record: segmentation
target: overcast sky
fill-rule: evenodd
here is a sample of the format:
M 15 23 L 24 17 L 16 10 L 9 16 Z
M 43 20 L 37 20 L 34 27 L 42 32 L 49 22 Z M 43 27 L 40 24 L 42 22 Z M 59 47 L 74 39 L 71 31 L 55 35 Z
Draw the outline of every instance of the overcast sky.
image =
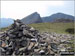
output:
M 62 13 L 69 14 L 74 16 L 74 1 L 1 1 L 1 18 L 10 18 L 17 19 L 21 19 L 34 12 L 38 12 L 39 13 L 41 17 L 49 16 L 55 13 L 61 12 Z

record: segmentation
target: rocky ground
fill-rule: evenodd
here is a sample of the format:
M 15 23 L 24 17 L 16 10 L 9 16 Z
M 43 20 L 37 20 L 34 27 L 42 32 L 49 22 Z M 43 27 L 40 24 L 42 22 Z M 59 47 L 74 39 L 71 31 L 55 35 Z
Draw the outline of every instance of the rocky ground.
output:
M 1 55 L 45 55 L 56 54 L 56 55 L 60 53 L 61 49 L 62 50 L 64 51 L 68 49 L 65 47 L 65 45 L 59 43 L 67 43 L 72 44 L 68 41 L 71 40 L 75 39 L 74 38 L 74 36 L 72 35 L 67 34 L 66 36 L 66 34 L 62 34 L 50 33 L 47 32 L 41 33 L 37 30 L 32 27 L 30 27 L 26 25 L 21 22 L 19 21 L 21 20 L 17 20 L 13 22 L 15 23 L 10 27 L 11 28 L 6 31 L 2 33 L 0 33 L 0 45 Z

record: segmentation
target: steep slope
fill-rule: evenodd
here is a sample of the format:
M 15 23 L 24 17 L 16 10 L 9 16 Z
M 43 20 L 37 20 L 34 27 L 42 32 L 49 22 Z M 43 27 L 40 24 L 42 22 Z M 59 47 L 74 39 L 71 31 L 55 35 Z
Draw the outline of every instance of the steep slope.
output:
M 26 24 L 39 23 L 43 22 L 42 21 L 40 15 L 36 12 L 33 13 L 26 17 L 24 17 L 21 21 Z

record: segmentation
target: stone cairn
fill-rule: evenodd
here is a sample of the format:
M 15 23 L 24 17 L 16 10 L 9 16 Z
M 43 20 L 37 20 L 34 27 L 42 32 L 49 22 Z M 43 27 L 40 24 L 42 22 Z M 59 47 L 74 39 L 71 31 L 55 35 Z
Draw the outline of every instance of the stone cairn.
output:
M 14 20 L 14 24 L 11 26 L 12 27 L 7 30 L 7 31 L 0 35 L 0 47 L 1 55 L 48 55 L 53 53 L 51 50 L 50 43 L 47 42 L 50 42 L 45 40 L 48 39 L 43 37 L 45 36 L 41 37 L 43 36 L 38 32 L 40 31 L 36 30 L 32 27 L 30 27 L 24 24 L 19 20 Z

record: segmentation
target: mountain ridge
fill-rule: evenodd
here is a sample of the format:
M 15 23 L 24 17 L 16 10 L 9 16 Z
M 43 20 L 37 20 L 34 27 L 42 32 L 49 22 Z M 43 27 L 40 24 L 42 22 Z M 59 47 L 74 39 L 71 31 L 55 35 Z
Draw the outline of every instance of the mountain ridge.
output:
M 38 12 L 35 12 L 27 16 L 22 19 L 22 22 L 26 24 L 39 23 L 50 22 L 54 22 L 58 20 L 56 19 L 60 19 L 58 22 L 61 21 L 62 23 L 61 19 L 64 19 L 63 21 L 68 22 L 67 21 L 68 18 L 70 23 L 71 22 L 75 19 L 75 17 L 74 16 L 63 13 L 59 12 L 51 15 L 49 16 L 43 17 L 42 18 Z M 66 21 L 65 20 L 66 18 Z M 71 20 L 72 21 L 70 21 L 70 20 Z
M 35 13 L 32 13 L 29 15 L 21 19 L 21 21 L 25 24 L 31 24 L 38 23 L 51 22 L 66 22 L 64 23 L 69 22 L 74 22 L 75 20 L 75 16 L 70 15 L 63 13 L 56 13 L 49 16 L 41 17 L 39 13 L 37 12 L 33 12 Z M 1 22 L 0 21 L 1 25 L 0 23 L 0 28 L 4 27 L 8 27 L 9 25 L 13 24 L 14 20 L 11 18 L 0 18 Z
M 70 19 L 74 20 L 75 18 L 74 16 L 62 13 L 56 13 L 49 16 L 43 17 L 42 18 L 43 22 L 52 22 L 56 20 L 54 19 L 62 19 L 60 18 L 66 19 Z

